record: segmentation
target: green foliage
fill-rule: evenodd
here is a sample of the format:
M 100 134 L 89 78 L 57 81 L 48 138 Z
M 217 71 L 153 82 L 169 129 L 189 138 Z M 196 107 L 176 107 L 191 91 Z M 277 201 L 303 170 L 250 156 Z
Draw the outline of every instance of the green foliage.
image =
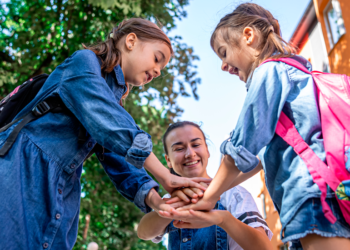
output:
M 103 40 L 112 28 L 125 18 L 136 17 L 141 17 L 160 22 L 163 26 L 163 30 L 168 31 L 175 27 L 175 20 L 187 16 L 184 7 L 188 4 L 188 0 L 37 0 L 0 0 L 0 99 L 4 97 L 18 85 L 33 76 L 43 73 L 50 73 L 61 63 L 76 50 L 82 49 L 82 43 L 89 45 Z M 74 249 L 85 249 L 89 242 L 94 241 L 98 243 L 101 249 L 165 249 L 162 245 L 143 241 L 138 239 L 135 230 L 139 221 L 143 214 L 131 203 L 124 198 L 117 192 L 101 166 L 95 156 L 86 161 L 81 181 L 83 194 L 82 198 L 78 239 Z M 172 37 L 175 54 L 168 66 L 162 72 L 162 76 L 142 88 L 134 88 L 125 102 L 125 107 L 141 128 L 152 135 L 154 147 L 153 151 L 165 164 L 162 147 L 161 138 L 167 127 L 181 114 L 182 110 L 176 103 L 178 95 L 190 96 L 186 89 L 190 89 L 193 96 L 197 99 L 196 89 L 201 80 L 196 75 L 194 62 L 199 58 L 193 54 L 193 49 L 180 41 L 182 37 Z M 86 216 L 92 216 L 87 228 Z M 86 238 L 83 231 L 87 229 Z

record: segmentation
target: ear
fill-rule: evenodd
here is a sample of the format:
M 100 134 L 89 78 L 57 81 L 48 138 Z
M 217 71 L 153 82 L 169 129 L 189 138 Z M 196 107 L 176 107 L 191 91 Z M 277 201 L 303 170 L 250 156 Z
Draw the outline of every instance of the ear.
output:
M 256 33 L 254 29 L 250 27 L 245 27 L 243 30 L 243 43 L 247 44 L 249 46 L 253 45 L 256 41 L 257 40 Z
M 167 161 L 167 166 L 170 168 L 172 168 L 172 165 L 168 156 L 166 155 L 165 154 L 166 163 Z
M 136 44 L 138 41 L 137 35 L 134 33 L 130 33 L 126 36 L 125 40 L 125 44 L 127 52 L 128 51 L 130 51 L 134 49 Z

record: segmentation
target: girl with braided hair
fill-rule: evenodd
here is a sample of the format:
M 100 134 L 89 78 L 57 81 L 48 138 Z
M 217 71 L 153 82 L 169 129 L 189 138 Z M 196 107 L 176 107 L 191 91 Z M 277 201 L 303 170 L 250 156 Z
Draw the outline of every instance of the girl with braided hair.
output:
M 194 210 L 212 210 L 221 194 L 236 185 L 263 169 L 266 177 L 266 184 L 275 206 L 280 215 L 282 225 L 281 238 L 283 242 L 292 241 L 291 249 L 338 249 L 350 249 L 350 227 L 345 221 L 333 192 L 329 188 L 326 201 L 336 219 L 331 222 L 325 217 L 321 203 L 321 192 L 318 186 L 314 181 L 304 162 L 282 138 L 274 133 L 282 110 L 295 125 L 303 139 L 321 160 L 325 161 L 325 152 L 321 128 L 321 124 L 317 101 L 317 92 L 312 76 L 294 67 L 278 61 L 272 61 L 262 64 L 266 59 L 288 57 L 299 62 L 311 71 L 311 64 L 303 58 L 295 55 L 295 49 L 281 38 L 281 30 L 278 22 L 269 11 L 256 4 L 246 3 L 240 5 L 231 13 L 222 18 L 213 33 L 210 41 L 211 46 L 222 62 L 222 70 L 237 76 L 246 83 L 247 93 L 244 105 L 235 128 L 232 132 L 230 138 L 221 145 L 221 151 L 224 156 L 217 174 L 200 200 L 195 204 L 190 205 L 178 210 L 191 210 L 181 212 L 181 216 L 173 215 L 161 211 L 160 214 L 169 218 L 181 220 L 181 223 L 173 223 L 178 228 L 192 228 L 200 225 L 201 213 Z
M 161 74 L 161 70 L 167 65 L 173 52 L 170 40 L 158 26 L 148 20 L 135 18 L 124 21 L 110 33 L 106 41 L 90 46 L 84 46 L 85 50 L 76 51 L 52 72 L 37 95 L 16 117 L 21 117 L 29 112 L 39 103 L 52 97 L 59 97 L 64 107 L 64 112 L 50 112 L 24 126 L 9 151 L 0 158 L 0 198 L 2 202 L 0 209 L 0 235 L 1 249 L 72 249 L 77 238 L 81 190 L 80 179 L 84 161 L 92 151 L 96 153 L 105 171 L 121 194 L 145 212 L 149 212 L 152 208 L 156 211 L 161 209 L 172 212 L 172 205 L 165 204 L 157 192 L 158 184 L 146 173 L 145 169 L 152 173 L 169 193 L 179 187 L 195 187 L 205 189 L 199 182 L 209 180 L 205 178 L 187 178 L 171 175 L 152 153 L 152 142 L 150 136 L 139 128 L 133 119 L 121 105 L 121 100 L 127 97 L 130 86 L 140 86 L 148 83 Z M 16 124 L 0 133 L 0 148 L 4 143 Z M 85 140 L 81 140 L 80 131 L 84 131 Z M 100 150 L 94 150 L 96 144 Z

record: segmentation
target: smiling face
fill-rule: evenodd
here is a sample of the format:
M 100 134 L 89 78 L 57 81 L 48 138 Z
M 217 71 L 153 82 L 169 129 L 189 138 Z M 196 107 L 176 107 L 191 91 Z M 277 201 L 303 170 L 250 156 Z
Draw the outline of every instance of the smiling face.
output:
M 221 30 L 217 31 L 217 33 L 213 48 L 215 52 L 219 57 L 222 61 L 221 69 L 239 77 L 241 81 L 247 82 L 247 80 L 251 72 L 252 67 L 259 53 L 257 49 L 258 45 L 258 34 L 252 28 L 246 27 L 241 35 L 237 39 L 235 46 L 232 42 L 228 42 L 223 36 L 223 32 L 230 32 Z
M 153 41 L 142 41 L 133 33 L 131 33 L 125 37 L 125 41 L 123 38 L 119 46 L 121 53 L 121 67 L 124 73 L 125 81 L 134 86 L 140 86 L 144 85 L 148 83 L 154 78 L 160 76 L 162 69 L 166 66 L 169 61 L 171 56 L 171 52 L 168 46 L 163 42 L 157 40 Z
M 169 168 L 173 168 L 175 172 L 184 177 L 203 177 L 210 178 L 207 174 L 206 168 L 208 163 L 208 159 L 210 156 L 204 137 L 201 131 L 197 128 L 188 124 L 183 127 L 179 127 L 173 130 L 167 135 L 166 140 L 166 144 L 168 151 L 168 155 L 165 156 Z

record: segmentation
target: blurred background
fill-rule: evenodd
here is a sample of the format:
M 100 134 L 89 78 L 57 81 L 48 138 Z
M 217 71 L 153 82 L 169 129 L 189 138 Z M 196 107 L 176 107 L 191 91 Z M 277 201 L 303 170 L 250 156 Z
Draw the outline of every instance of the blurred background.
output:
M 236 5 L 248 1 L 220 0 L 213 1 L 205 0 L 28 0 L 0 0 L 0 100 L 18 85 L 33 76 L 44 73 L 49 73 L 76 50 L 82 49 L 82 44 L 92 44 L 104 39 L 112 28 L 125 18 L 142 17 L 160 23 L 171 39 L 175 50 L 175 56 L 163 71 L 161 76 L 142 88 L 134 88 L 125 103 L 125 107 L 134 118 L 141 128 L 152 135 L 155 155 L 165 164 L 161 142 L 161 138 L 169 124 L 179 120 L 189 120 L 200 124 L 209 139 L 208 143 L 211 155 L 208 167 L 209 176 L 214 177 L 219 165 L 220 157 L 220 145 L 234 128 L 246 94 L 244 84 L 236 77 L 220 70 L 221 63 L 211 48 L 209 42 L 211 34 L 220 19 L 226 14 L 232 12 Z M 316 70 L 350 74 L 350 50 L 347 45 L 349 38 L 345 28 L 350 26 L 350 18 L 341 15 L 350 10 L 350 3 L 346 0 L 293 0 L 256 0 L 250 1 L 261 5 L 270 11 L 279 22 L 281 26 L 283 38 L 294 43 L 299 48 L 298 53 L 310 60 Z M 82 178 L 82 196 L 78 239 L 74 249 L 144 249 L 165 249 L 166 241 L 161 244 L 143 241 L 137 238 L 136 229 L 142 214 L 136 207 L 117 192 L 94 155 L 85 162 Z M 279 238 L 280 225 L 277 211 L 274 208 L 265 186 L 263 172 L 241 184 L 252 193 L 261 212 L 274 232 L 273 243 L 276 249 L 286 249 Z

